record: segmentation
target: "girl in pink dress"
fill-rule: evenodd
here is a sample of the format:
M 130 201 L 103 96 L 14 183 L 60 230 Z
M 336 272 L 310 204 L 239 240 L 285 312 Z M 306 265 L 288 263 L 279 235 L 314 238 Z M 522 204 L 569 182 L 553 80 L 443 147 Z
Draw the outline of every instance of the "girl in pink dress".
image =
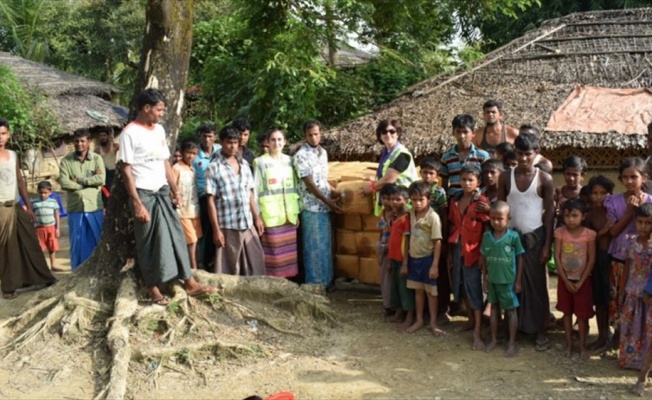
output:
M 642 363 L 649 349 L 652 338 L 652 326 L 649 315 L 650 307 L 644 301 L 644 291 L 650 275 L 650 264 L 652 260 L 652 204 L 647 203 L 636 208 L 635 215 L 635 221 L 637 236 L 635 241 L 630 248 L 623 272 L 625 276 L 624 281 L 624 290 L 620 291 L 623 305 L 620 314 L 620 329 L 619 364 L 621 368 L 641 369 Z

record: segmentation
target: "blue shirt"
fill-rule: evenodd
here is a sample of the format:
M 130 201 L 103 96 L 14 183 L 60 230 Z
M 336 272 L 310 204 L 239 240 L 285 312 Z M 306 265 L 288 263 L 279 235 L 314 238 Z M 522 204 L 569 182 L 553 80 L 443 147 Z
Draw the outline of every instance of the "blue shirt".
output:
M 478 148 L 472 143 L 468 153 L 464 160 L 461 159 L 457 150 L 457 145 L 454 145 L 449 152 L 444 153 L 441 158 L 442 167 L 439 173 L 441 177 L 448 178 L 448 196 L 451 197 L 462 190 L 461 185 L 461 177 L 460 172 L 462 168 L 467 165 L 474 165 L 481 169 L 483 162 L 491 158 L 488 152 Z
M 198 149 L 198 153 L 192 165 L 196 173 L 197 181 L 197 186 L 198 196 L 201 197 L 205 196 L 206 192 L 206 184 L 205 175 L 211 159 L 213 155 L 221 149 L 221 145 L 214 143 L 213 146 L 213 150 L 211 154 L 207 154 L 200 148 Z

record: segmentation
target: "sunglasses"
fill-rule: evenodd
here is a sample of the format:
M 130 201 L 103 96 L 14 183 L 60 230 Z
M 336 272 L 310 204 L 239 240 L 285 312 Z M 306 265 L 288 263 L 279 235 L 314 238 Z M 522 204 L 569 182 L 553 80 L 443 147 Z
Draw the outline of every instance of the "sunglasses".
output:
M 395 129 L 387 129 L 381 134 L 388 134 L 393 135 L 397 133 L 397 130 Z

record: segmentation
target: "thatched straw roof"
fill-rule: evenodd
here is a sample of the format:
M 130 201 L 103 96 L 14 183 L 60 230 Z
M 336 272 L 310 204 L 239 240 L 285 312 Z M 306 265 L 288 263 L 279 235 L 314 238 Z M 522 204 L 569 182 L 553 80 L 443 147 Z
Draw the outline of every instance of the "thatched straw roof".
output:
M 441 153 L 448 150 L 453 143 L 450 123 L 456 114 L 469 113 L 481 120 L 481 105 L 488 99 L 495 98 L 504 101 L 507 124 L 517 127 L 523 123 L 531 123 L 544 128 L 551 114 L 559 107 L 578 84 L 612 88 L 635 88 L 652 86 L 652 8 L 628 10 L 580 13 L 548 21 L 539 28 L 486 55 L 484 59 L 468 70 L 460 69 L 450 74 L 436 76 L 415 85 L 391 103 L 372 113 L 324 134 L 324 146 L 329 150 L 330 158 L 336 160 L 376 160 L 380 151 L 374 134 L 377 123 L 384 118 L 397 117 L 401 119 L 404 129 L 403 143 L 418 157 Z M 637 134 L 569 132 L 545 132 L 542 136 L 543 152 L 556 160 L 579 149 L 586 158 L 592 152 L 593 164 L 615 163 L 611 158 L 600 159 L 601 154 L 631 155 L 641 153 L 646 147 L 645 137 Z
M 21 85 L 29 90 L 35 89 L 43 93 L 48 98 L 48 105 L 58 119 L 64 131 L 60 134 L 69 134 L 80 129 L 91 129 L 99 127 L 107 127 L 120 128 L 126 124 L 128 115 L 127 109 L 111 102 L 112 97 L 120 91 L 114 86 L 70 74 L 51 67 L 0 51 L 0 64 L 8 67 L 20 81 Z

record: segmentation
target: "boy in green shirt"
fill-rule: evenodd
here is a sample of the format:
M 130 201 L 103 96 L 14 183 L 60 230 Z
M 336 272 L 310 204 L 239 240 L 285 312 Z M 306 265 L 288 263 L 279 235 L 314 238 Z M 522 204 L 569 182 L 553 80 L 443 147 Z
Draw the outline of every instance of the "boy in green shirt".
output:
M 484 233 L 481 248 L 480 266 L 482 270 L 484 291 L 488 294 L 488 300 L 492 307 L 490 320 L 491 334 L 491 341 L 486 348 L 486 352 L 492 351 L 497 345 L 498 320 L 501 309 L 505 310 L 509 320 L 509 342 L 505 357 L 512 357 L 516 355 L 517 351 L 515 343 L 518 325 L 517 309 L 519 304 L 516 294 L 520 292 L 523 267 L 522 255 L 524 251 L 519 235 L 513 230 L 507 228 L 508 223 L 511 218 L 509 205 L 503 201 L 496 201 L 490 207 L 490 222 L 492 229 Z

